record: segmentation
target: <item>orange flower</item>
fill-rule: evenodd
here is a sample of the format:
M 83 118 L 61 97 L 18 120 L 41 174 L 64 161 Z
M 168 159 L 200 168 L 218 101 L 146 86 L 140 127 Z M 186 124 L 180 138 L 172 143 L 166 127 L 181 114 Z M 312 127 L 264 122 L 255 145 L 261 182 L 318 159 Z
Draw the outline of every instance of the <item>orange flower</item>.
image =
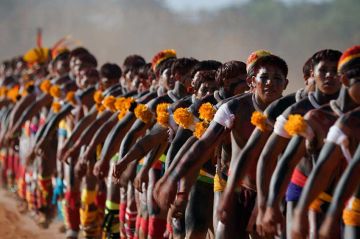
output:
M 210 103 L 205 103 L 201 105 L 199 109 L 199 118 L 207 122 L 211 122 L 215 115 L 216 111 L 212 104 Z
M 264 131 L 263 132 L 267 130 L 267 126 L 266 122 L 267 118 L 264 114 L 258 111 L 254 111 L 251 118 L 251 123 L 262 131 Z
M 19 90 L 18 86 L 14 86 L 16 87 L 13 87 L 9 90 L 7 92 L 7 98 L 12 101 L 15 102 L 16 102 L 19 96 Z
M 139 119 L 145 123 L 147 123 L 151 122 L 153 116 L 151 112 L 146 105 L 142 104 L 138 104 L 134 111 L 135 116 Z
M 50 87 L 50 95 L 55 98 L 60 98 L 61 94 L 61 90 L 59 86 L 58 85 L 54 85 Z
M 201 121 L 203 122 L 200 122 L 196 123 L 195 128 L 195 130 L 193 134 L 195 137 L 199 139 L 204 133 L 208 127 L 209 125 L 208 123 Z
M 166 128 L 167 126 L 168 128 L 169 121 L 169 117 L 168 108 L 170 104 L 168 103 L 160 103 L 159 105 L 158 103 L 156 110 L 157 118 L 157 122 L 162 126 Z
M 53 102 L 51 107 L 53 112 L 56 113 L 60 112 L 61 108 L 61 104 L 58 102 L 55 101 Z
M 118 115 L 118 120 L 120 120 L 126 115 L 127 111 L 121 110 Z
M 51 85 L 52 87 L 50 80 L 48 79 L 44 80 L 43 80 L 40 85 L 40 90 L 44 93 L 48 94 L 50 91 Z
M 189 129 L 192 124 L 193 124 L 194 120 L 194 116 L 189 112 L 187 108 L 178 108 L 174 113 L 174 121 L 180 126 L 186 129 Z
M 103 101 L 104 98 L 102 94 L 102 91 L 98 91 L 100 90 L 96 91 L 95 92 L 93 98 L 96 103 L 99 104 Z
M 96 108 L 98 112 L 99 113 L 103 112 L 105 109 L 105 107 L 100 103 L 101 104 L 96 104 Z
M 298 134 L 305 133 L 307 126 L 306 122 L 300 114 L 295 114 L 293 115 L 289 115 L 288 119 L 289 120 L 285 123 L 284 128 L 288 133 L 288 134 L 292 136 L 296 134 Z
M 116 110 L 115 106 L 116 98 L 114 96 L 110 95 L 110 96 L 105 97 L 103 101 L 103 106 L 107 109 L 113 112 L 117 111 Z
M 73 105 L 76 105 L 75 94 L 75 92 L 73 91 L 69 91 L 66 95 L 66 101 Z
M 0 88 L 0 97 L 5 96 L 7 95 L 7 91 L 8 91 L 7 87 L 3 86 L 1 87 Z
M 124 97 L 118 97 L 120 98 L 116 98 L 116 100 L 114 104 L 114 105 L 116 109 L 116 110 L 120 111 L 123 110 L 125 101 L 127 99 Z

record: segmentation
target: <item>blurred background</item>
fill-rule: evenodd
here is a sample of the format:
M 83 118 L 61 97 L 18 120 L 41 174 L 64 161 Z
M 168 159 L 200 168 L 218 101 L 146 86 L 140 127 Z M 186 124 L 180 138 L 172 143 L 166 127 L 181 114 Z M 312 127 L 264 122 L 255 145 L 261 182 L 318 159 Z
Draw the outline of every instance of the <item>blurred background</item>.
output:
M 50 47 L 59 39 L 69 34 L 96 55 L 101 65 L 107 61 L 121 64 L 127 55 L 136 53 L 144 56 L 147 61 L 160 50 L 167 48 L 175 48 L 179 56 L 194 57 L 200 60 L 215 59 L 223 62 L 235 59 L 244 61 L 251 52 L 258 49 L 267 49 L 288 61 L 290 82 L 287 92 L 291 92 L 303 86 L 302 73 L 302 65 L 314 52 L 326 48 L 344 50 L 352 45 L 360 43 L 360 0 L 355 0 L 0 0 L 0 59 L 4 60 L 22 54 L 29 49 L 36 46 L 36 28 L 42 28 L 44 46 Z

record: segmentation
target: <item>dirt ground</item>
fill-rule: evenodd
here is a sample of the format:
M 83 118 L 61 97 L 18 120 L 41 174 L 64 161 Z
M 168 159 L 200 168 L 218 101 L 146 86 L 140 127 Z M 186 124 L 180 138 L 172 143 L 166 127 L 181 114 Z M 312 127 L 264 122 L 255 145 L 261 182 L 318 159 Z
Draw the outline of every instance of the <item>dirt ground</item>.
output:
M 14 195 L 1 189 L 0 190 L 0 239 L 49 239 L 47 238 L 55 239 L 61 239 L 65 238 L 65 234 L 60 233 L 58 229 L 60 226 L 60 222 L 54 221 L 48 229 L 43 229 L 39 228 L 31 218 L 29 214 L 25 214 L 23 215 L 18 212 L 16 208 L 17 201 Z

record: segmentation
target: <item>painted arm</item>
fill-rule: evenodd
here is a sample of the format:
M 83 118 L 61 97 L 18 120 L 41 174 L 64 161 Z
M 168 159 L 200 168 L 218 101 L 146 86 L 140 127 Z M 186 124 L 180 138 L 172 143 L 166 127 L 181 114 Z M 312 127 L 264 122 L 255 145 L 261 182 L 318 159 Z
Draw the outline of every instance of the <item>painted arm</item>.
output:
M 334 143 L 330 142 L 327 142 L 322 149 L 315 167 L 312 171 L 305 185 L 300 198 L 297 206 L 294 212 L 293 224 L 292 229 L 292 235 L 296 238 L 303 235 L 307 234 L 308 227 L 306 229 L 308 218 L 307 220 L 307 215 L 308 209 L 311 203 L 316 199 L 319 194 L 325 190 L 330 183 L 334 172 L 339 165 L 342 159 L 342 155 L 340 147 Z
M 58 158 L 59 160 L 63 160 L 65 155 L 69 149 L 70 149 L 80 136 L 83 131 L 96 119 L 97 115 L 97 111 L 96 110 L 92 110 L 76 124 L 74 129 L 73 129 L 71 134 L 66 140 L 64 143 L 64 145 L 60 150 L 60 152 Z
M 350 196 L 357 190 L 358 195 L 360 190 L 359 191 L 360 179 L 358 174 L 360 170 L 360 144 L 356 151 L 352 160 L 344 172 L 338 183 L 332 199 L 331 204 L 328 210 L 325 218 L 320 230 L 319 234 L 324 238 L 339 238 L 338 234 L 339 232 L 338 228 L 339 222 L 341 218 L 341 213 L 344 209 L 345 203 Z
M 111 130 L 115 125 L 118 121 L 118 119 L 117 114 L 113 114 L 110 119 L 103 124 L 96 132 L 92 138 L 86 149 L 86 150 L 82 156 L 83 160 L 88 161 L 91 155 L 94 155 L 96 151 L 96 149 L 98 145 L 103 143 Z
M 90 125 L 86 128 L 84 130 L 76 141 L 74 145 L 66 152 L 63 159 L 72 158 L 79 153 L 81 146 L 88 144 L 92 138 L 96 131 L 112 114 L 110 111 L 104 111 L 96 120 L 90 123 Z
M 40 99 L 37 100 L 31 104 L 29 106 L 22 114 L 18 121 L 14 122 L 16 123 L 11 128 L 11 135 L 17 134 L 21 129 L 22 125 L 28 120 L 29 120 L 38 113 L 42 108 L 43 107 L 50 105 L 52 101 L 52 97 L 49 95 L 46 94 L 42 95 Z
M 226 187 L 220 204 L 218 209 L 220 218 L 220 220 L 224 222 L 227 220 L 227 216 L 230 210 L 232 210 L 231 206 L 231 202 L 233 199 L 234 191 L 237 186 L 239 181 L 244 177 L 249 165 L 251 161 L 258 159 L 261 152 L 259 149 L 262 149 L 271 132 L 272 131 L 267 131 L 263 132 L 259 129 L 255 128 L 249 139 L 243 149 L 241 153 L 237 155 L 232 155 L 232 168 L 230 168 L 231 173 L 228 179 Z
M 152 149 L 156 148 L 160 145 L 165 144 L 167 145 L 166 140 L 167 142 L 168 136 L 167 129 L 155 124 L 153 128 L 143 137 L 136 142 L 129 150 L 124 157 L 119 160 L 116 165 L 116 170 L 121 171 L 125 170 L 128 164 L 134 161 L 138 162 L 142 158 L 146 156 Z M 147 160 L 149 160 L 148 164 L 150 167 L 154 160 L 154 157 L 150 158 Z
M 100 160 L 97 161 L 94 168 L 94 175 L 100 178 L 107 176 L 109 169 L 109 164 L 111 159 L 118 151 L 122 141 L 128 131 L 136 119 L 132 112 L 128 112 L 121 120 L 117 122 L 117 123 L 105 140 L 100 157 Z
M 269 138 L 264 147 L 260 155 L 259 160 L 257 166 L 257 201 L 259 209 L 265 209 L 266 205 L 266 200 L 268 196 L 268 191 L 271 178 L 276 166 L 278 158 L 286 148 L 290 139 L 285 138 L 280 136 L 275 133 L 272 133 Z
M 29 94 L 23 97 L 15 104 L 13 109 L 10 115 L 9 120 L 9 128 L 10 130 L 19 119 L 26 108 L 28 108 L 30 102 L 34 102 L 36 99 L 36 94 L 34 93 L 30 94 Z

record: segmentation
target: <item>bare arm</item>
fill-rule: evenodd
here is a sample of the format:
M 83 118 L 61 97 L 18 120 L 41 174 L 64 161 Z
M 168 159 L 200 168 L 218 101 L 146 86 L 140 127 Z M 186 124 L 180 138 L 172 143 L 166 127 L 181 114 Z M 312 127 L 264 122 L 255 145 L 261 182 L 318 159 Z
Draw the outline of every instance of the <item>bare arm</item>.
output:
M 327 211 L 327 215 L 332 217 L 339 218 L 342 211 L 344 207 L 346 201 L 360 184 L 360 178 L 358 174 L 360 171 L 360 145 L 359 145 L 354 155 L 353 159 L 347 167 L 338 183 L 332 199 L 331 205 Z
M 313 200 L 315 200 L 318 195 L 325 190 L 331 181 L 333 173 L 338 166 L 342 159 L 342 155 L 340 147 L 335 144 L 331 142 L 327 142 L 322 149 L 315 167 L 312 171 L 305 185 L 298 204 L 296 208 L 296 214 L 306 214 L 309 206 Z
M 11 129 L 11 134 L 13 135 L 17 133 L 21 128 L 24 123 L 28 120 L 29 120 L 35 115 L 44 107 L 51 104 L 52 100 L 52 97 L 49 95 L 45 94 L 41 96 L 42 97 L 38 100 L 37 100 L 30 105 L 29 106 L 22 114 L 18 121 L 17 120 Z
M 257 185 L 257 201 L 259 208 L 265 208 L 266 204 L 266 200 L 268 196 L 268 191 L 271 177 L 275 169 L 277 162 L 278 158 L 285 149 L 290 139 L 285 138 L 280 136 L 275 133 L 272 133 L 269 138 L 264 147 L 262 152 L 261 152 L 257 166 L 257 181 L 256 179 Z
M 284 153 L 276 167 L 273 175 L 271 179 L 269 191 L 269 197 L 267 203 L 268 207 L 278 207 L 280 202 L 284 195 L 288 184 L 290 180 L 292 172 L 298 163 L 305 154 L 306 149 L 305 146 L 305 141 L 303 137 L 299 136 L 294 136 L 290 141 Z

